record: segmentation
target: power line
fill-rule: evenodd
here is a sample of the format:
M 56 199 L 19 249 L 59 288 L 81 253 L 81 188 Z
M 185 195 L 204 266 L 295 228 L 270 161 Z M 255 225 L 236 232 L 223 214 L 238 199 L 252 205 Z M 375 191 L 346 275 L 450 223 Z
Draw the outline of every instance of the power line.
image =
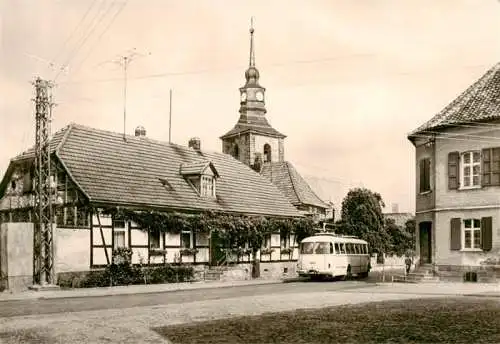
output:
M 76 33 L 87 17 L 93 7 L 97 2 L 97 0 L 93 0 L 91 4 L 87 9 L 85 13 L 80 20 L 71 33 L 67 38 L 58 52 L 59 53 L 56 53 L 52 59 L 52 61 L 56 61 L 56 60 L 62 53 L 71 39 L 73 38 Z
M 215 69 L 205 69 L 193 71 L 169 72 L 152 74 L 133 77 L 130 77 L 129 80 L 141 80 L 176 76 L 193 75 L 197 75 L 216 72 L 224 72 L 232 70 L 240 70 L 246 68 L 245 66 L 235 66 L 235 67 Z M 337 60 L 356 57 L 374 56 L 371 54 L 351 54 L 351 55 L 304 60 L 274 63 L 262 66 L 264 67 L 276 67 L 303 64 L 326 63 Z M 115 82 L 121 80 L 118 78 L 109 78 L 105 79 L 83 80 L 68 82 L 64 82 L 64 84 L 96 83 L 105 82 Z M 420 71 L 416 72 L 407 72 L 385 73 L 385 75 L 400 75 L 405 76 L 410 75 L 423 74 L 426 72 Z M 484 65 L 469 65 L 467 66 L 461 66 L 460 69 L 465 69 L 484 68 L 488 66 Z
M 79 51 L 90 37 L 95 30 L 107 15 L 113 7 L 117 0 L 114 0 L 108 8 L 104 12 L 102 16 L 98 16 L 106 3 L 104 0 L 101 5 L 98 11 L 94 17 L 92 21 L 95 24 L 91 24 L 90 31 L 87 32 L 71 52 L 66 60 L 65 65 L 68 65 L 72 61 Z M 60 74 L 59 72 L 54 79 L 55 81 Z
M 122 4 L 122 5 L 114 15 L 112 18 L 108 23 L 108 24 L 98 37 L 96 41 L 95 40 L 92 46 L 91 46 L 86 55 L 75 68 L 73 71 L 73 75 L 78 71 L 91 54 L 91 53 L 95 47 L 100 41 L 105 34 L 110 28 L 116 19 L 126 6 L 129 0 L 125 0 Z

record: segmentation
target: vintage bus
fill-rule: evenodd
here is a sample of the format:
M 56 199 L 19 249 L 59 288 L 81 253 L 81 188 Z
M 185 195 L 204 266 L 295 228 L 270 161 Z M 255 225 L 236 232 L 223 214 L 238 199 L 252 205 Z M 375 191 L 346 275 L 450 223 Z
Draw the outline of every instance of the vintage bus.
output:
M 302 240 L 299 248 L 298 267 L 297 271 L 300 276 L 305 276 L 314 278 L 319 277 L 328 277 L 333 278 L 340 277 L 348 279 L 355 275 L 363 278 L 367 277 L 371 268 L 368 244 L 366 241 L 350 236 L 345 236 L 328 233 L 322 233 L 314 236 L 308 237 Z

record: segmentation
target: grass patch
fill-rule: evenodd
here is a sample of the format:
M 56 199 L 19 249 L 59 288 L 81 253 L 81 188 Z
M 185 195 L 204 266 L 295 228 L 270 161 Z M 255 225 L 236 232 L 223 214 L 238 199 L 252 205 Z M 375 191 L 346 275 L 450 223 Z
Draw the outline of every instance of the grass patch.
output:
M 49 336 L 44 329 L 36 329 L 30 328 L 28 329 L 24 329 L 4 332 L 0 332 L 0 343 L 11 344 L 31 343 L 35 344 L 50 344 L 54 343 L 54 339 Z
M 500 343 L 500 301 L 475 298 L 434 298 L 430 299 L 391 301 L 340 306 L 311 310 L 301 310 L 279 313 L 270 313 L 259 316 L 251 316 L 157 328 L 153 329 L 167 339 L 177 344 L 198 343 L 287 343 L 291 344 L 302 343 L 382 343 Z

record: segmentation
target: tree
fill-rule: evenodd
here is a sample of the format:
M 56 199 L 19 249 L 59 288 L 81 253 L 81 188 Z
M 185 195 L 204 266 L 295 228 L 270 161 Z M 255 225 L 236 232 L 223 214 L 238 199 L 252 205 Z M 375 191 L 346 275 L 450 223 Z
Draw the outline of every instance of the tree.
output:
M 341 219 L 338 223 L 339 232 L 342 234 L 354 235 L 368 242 L 372 252 L 377 253 L 385 253 L 390 246 L 390 237 L 385 229 L 382 210 L 385 205 L 380 194 L 371 191 L 365 188 L 356 188 L 350 190 L 342 202 Z
M 414 249 L 415 245 L 415 222 L 412 218 L 406 222 L 404 226 L 400 226 L 395 223 L 394 219 L 387 219 L 385 224 L 385 228 L 386 232 L 390 235 L 391 242 L 390 243 L 390 247 L 387 252 L 399 256 L 407 255 L 407 254 L 411 255 Z

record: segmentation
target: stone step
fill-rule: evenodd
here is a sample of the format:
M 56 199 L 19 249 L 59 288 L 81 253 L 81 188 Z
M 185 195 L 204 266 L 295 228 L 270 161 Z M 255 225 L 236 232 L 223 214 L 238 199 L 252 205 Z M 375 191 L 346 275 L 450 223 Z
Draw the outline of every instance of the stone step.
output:
M 392 281 L 395 282 L 416 283 L 426 283 L 437 282 L 439 281 L 439 277 L 435 276 L 424 276 L 413 274 L 409 274 L 407 275 L 399 275 L 393 276 Z

